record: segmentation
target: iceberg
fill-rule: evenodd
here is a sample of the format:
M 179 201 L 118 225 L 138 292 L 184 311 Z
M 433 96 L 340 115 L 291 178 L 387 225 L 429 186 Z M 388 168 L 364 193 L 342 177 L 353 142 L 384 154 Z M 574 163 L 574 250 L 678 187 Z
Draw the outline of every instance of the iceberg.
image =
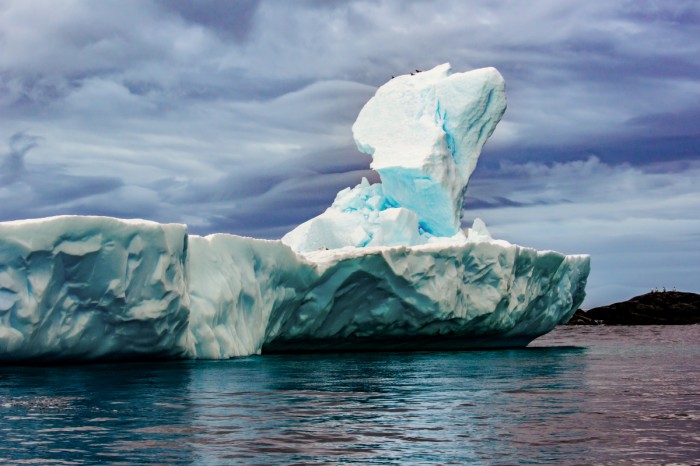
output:
M 109 360 L 154 358 L 223 359 L 254 354 L 282 352 L 453 349 L 523 346 L 568 319 L 583 300 L 590 266 L 589 256 L 535 250 L 492 238 L 483 222 L 477 218 L 471 228 L 461 229 L 462 199 L 484 144 L 505 111 L 504 80 L 494 68 L 455 74 L 448 64 L 415 75 L 398 77 L 381 87 L 362 110 L 352 130 L 359 150 L 373 155 L 372 168 L 380 173 L 381 183 L 370 184 L 365 178 L 355 187 L 341 191 L 326 212 L 298 226 L 280 240 L 263 240 L 227 234 L 189 235 L 185 225 L 103 217 L 67 216 L 0 223 L 0 361 Z
M 299 252 L 307 252 L 323 248 L 407 245 L 414 245 L 447 238 L 464 239 L 460 225 L 463 201 L 469 178 L 474 170 L 482 148 L 506 110 L 505 83 L 499 72 L 492 67 L 463 73 L 453 73 L 449 64 L 443 64 L 429 71 L 395 78 L 380 88 L 362 109 L 353 127 L 353 135 L 358 148 L 373 157 L 371 168 L 379 173 L 382 182 L 371 186 L 366 180 L 354 188 L 341 191 L 330 208 L 319 216 L 304 223 L 283 237 L 283 241 Z

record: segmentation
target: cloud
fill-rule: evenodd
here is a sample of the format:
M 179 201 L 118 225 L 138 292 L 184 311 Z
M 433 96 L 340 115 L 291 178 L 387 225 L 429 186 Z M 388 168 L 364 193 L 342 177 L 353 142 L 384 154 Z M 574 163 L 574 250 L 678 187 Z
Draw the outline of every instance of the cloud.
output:
M 66 173 L 62 166 L 52 163 L 37 164 L 36 162 L 27 162 L 26 158 L 30 151 L 36 151 L 42 138 L 25 132 L 12 134 L 8 141 L 8 150 L 4 157 L 0 157 L 0 204 L 4 206 L 0 213 L 0 221 L 47 216 L 59 213 L 73 213 L 69 207 L 71 201 L 88 198 L 97 194 L 108 193 L 122 186 L 121 181 L 113 177 L 85 175 L 78 176 Z
M 663 136 L 682 136 L 689 135 L 700 136 L 700 127 L 698 127 L 698 121 L 700 121 L 700 97 L 697 101 L 691 108 L 676 112 L 652 113 L 637 116 L 627 121 L 627 125 L 642 133 L 651 134 Z
M 32 180 L 53 178 L 48 184 L 31 183 L 32 198 L 38 200 L 50 194 L 52 206 L 39 205 L 22 213 L 19 218 L 52 214 L 75 213 L 149 218 L 160 221 L 190 222 L 193 231 L 204 233 L 226 231 L 262 236 L 279 236 L 301 222 L 325 209 L 340 189 L 358 183 L 362 175 L 354 172 L 368 168 L 370 158 L 356 150 L 348 130 L 357 112 L 374 91 L 373 87 L 345 81 L 327 81 L 313 84 L 262 103 L 229 101 L 180 103 L 184 108 L 163 114 L 116 83 L 95 79 L 62 101 L 60 106 L 50 107 L 61 120 L 60 133 L 53 125 L 42 122 L 44 145 L 36 148 L 32 172 Z M 150 201 L 136 202 L 132 192 L 141 192 Z M 267 209 L 271 215 L 252 214 L 253 209 Z M 307 204 L 296 208 L 292 202 Z
M 256 0 L 238 0 L 234 2 L 223 2 L 215 0 L 159 0 L 158 3 L 164 11 L 174 11 L 186 21 L 198 24 L 205 28 L 210 28 L 227 37 L 231 37 L 238 42 L 247 41 L 254 24 L 254 17 L 260 2 Z

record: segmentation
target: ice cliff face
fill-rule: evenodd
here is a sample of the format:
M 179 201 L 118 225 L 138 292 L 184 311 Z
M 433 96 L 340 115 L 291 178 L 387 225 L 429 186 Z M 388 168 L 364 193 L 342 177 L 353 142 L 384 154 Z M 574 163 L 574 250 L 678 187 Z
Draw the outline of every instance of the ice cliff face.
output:
M 327 212 L 299 226 L 278 242 L 228 235 L 188 236 L 185 225 L 163 225 L 148 221 L 74 216 L 0 223 L 0 361 L 121 359 L 128 358 L 195 358 L 218 359 L 268 352 L 412 349 L 457 349 L 475 347 L 521 346 L 567 320 L 583 300 L 590 258 L 537 251 L 493 239 L 480 219 L 465 234 L 459 223 L 462 197 L 484 142 L 492 132 L 505 108 L 502 77 L 493 68 L 452 75 L 447 64 L 428 72 L 396 78 L 381 88 L 364 108 L 353 128 L 358 148 L 372 154 L 383 183 L 371 185 L 364 179 L 358 186 L 341 191 Z
M 296 254 L 279 241 L 262 240 L 222 234 L 204 237 L 192 236 L 190 242 L 188 293 L 191 307 L 186 348 L 188 355 L 194 358 L 217 359 L 260 353 L 268 333 L 272 316 L 276 319 L 296 312 L 317 278 L 314 265 Z
M 537 251 L 501 242 L 476 242 L 463 245 L 429 245 L 383 248 L 348 248 L 329 253 L 325 251 L 305 256 L 315 264 L 312 284 L 298 307 L 291 312 L 272 312 L 262 351 L 274 352 L 306 351 L 310 348 L 328 351 L 351 350 L 458 349 L 474 347 L 522 346 L 566 320 L 583 299 L 586 278 L 589 270 L 587 258 Z
M 186 286 L 187 231 L 184 225 L 163 225 L 152 222 L 93 217 L 65 216 L 39 220 L 0 223 L 0 360 L 129 358 L 144 355 L 154 357 L 180 357 L 184 355 L 182 341 L 188 329 L 188 296 Z

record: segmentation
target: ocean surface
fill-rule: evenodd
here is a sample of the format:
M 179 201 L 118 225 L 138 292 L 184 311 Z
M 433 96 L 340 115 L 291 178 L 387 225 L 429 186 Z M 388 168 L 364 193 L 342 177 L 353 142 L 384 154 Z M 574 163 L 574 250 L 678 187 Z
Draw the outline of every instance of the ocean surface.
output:
M 49 367 L 0 367 L 0 464 L 338 464 L 700 464 L 700 326 L 663 327 L 561 327 L 523 349 L 457 352 L 259 356 L 223 361 L 131 363 Z

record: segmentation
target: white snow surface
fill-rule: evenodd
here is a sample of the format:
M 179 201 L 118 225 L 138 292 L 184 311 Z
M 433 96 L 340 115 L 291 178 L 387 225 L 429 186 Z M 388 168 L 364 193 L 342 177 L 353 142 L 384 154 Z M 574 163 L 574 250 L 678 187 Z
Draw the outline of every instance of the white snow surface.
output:
M 590 257 L 535 250 L 493 239 L 480 218 L 468 229 L 459 229 L 462 198 L 481 149 L 506 107 L 502 78 L 494 68 L 453 75 L 446 64 L 427 72 L 396 78 L 381 88 L 362 110 L 353 129 L 358 148 L 373 155 L 372 167 L 381 173 L 382 183 L 370 185 L 365 178 L 358 186 L 341 191 L 327 211 L 290 232 L 281 240 L 263 240 L 224 234 L 189 236 L 185 225 L 100 217 L 68 216 L 0 223 L 0 362 L 162 358 L 222 359 L 268 352 L 439 349 L 522 346 L 568 320 L 584 299 Z

